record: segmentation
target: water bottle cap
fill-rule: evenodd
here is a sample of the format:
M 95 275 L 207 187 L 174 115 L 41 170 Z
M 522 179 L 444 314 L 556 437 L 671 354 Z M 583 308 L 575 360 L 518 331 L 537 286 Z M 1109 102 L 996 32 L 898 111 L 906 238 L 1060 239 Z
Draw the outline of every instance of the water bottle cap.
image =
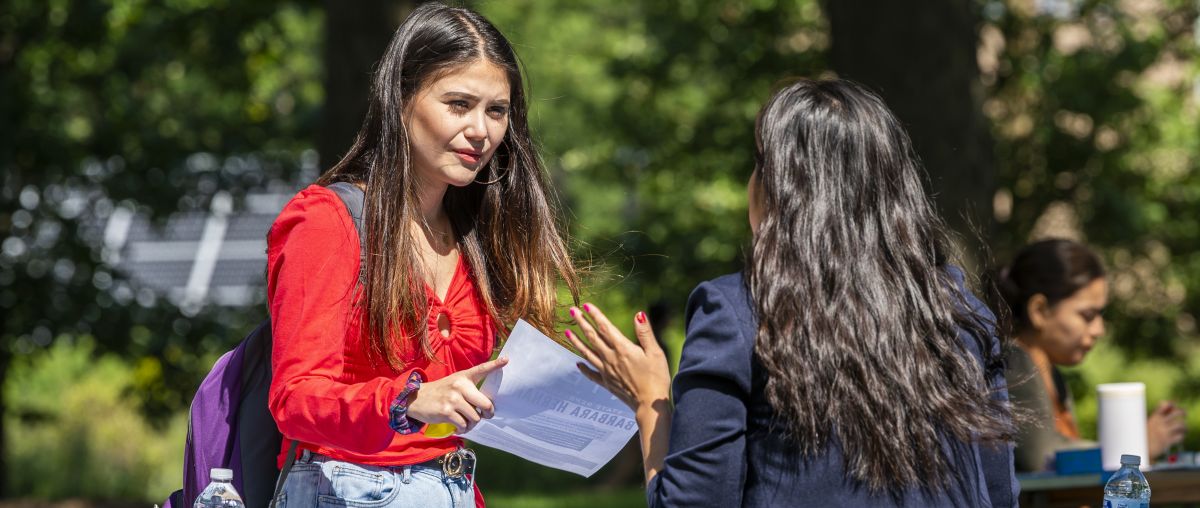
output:
M 1125 465 L 1132 465 L 1136 466 L 1140 465 L 1140 455 L 1122 454 L 1120 460 L 1120 464 Z
M 212 468 L 210 471 L 210 476 L 212 480 L 232 480 L 233 475 L 233 471 L 231 469 L 219 468 Z

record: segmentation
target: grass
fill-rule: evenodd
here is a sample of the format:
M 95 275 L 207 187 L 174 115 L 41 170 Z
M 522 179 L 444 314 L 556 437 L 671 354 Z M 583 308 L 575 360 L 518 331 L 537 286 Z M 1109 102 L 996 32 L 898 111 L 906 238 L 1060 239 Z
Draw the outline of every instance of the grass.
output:
M 590 491 L 559 494 L 542 494 L 532 493 L 510 494 L 485 494 L 488 508 L 638 508 L 645 507 L 645 496 L 643 488 L 596 492 Z

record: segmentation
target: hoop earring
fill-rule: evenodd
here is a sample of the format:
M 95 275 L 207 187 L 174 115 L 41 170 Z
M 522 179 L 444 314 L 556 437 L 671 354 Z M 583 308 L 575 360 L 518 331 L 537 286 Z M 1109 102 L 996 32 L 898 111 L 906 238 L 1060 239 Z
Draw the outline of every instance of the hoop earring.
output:
M 481 185 L 490 185 L 498 182 L 506 176 L 508 172 L 504 172 L 506 173 L 501 174 L 493 179 L 488 181 L 484 181 L 474 180 L 474 183 L 477 183 Z M 496 160 L 494 156 L 489 162 L 486 169 L 490 173 L 495 173 Z

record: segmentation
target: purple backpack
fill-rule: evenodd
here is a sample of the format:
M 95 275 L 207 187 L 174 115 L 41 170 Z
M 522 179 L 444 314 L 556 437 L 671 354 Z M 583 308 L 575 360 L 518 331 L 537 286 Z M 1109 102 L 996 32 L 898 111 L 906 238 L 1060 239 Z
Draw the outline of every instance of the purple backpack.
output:
M 241 495 L 247 508 L 272 507 L 295 458 L 297 442 L 292 441 L 282 472 L 276 465 L 282 437 L 268 408 L 268 397 L 271 380 L 271 326 L 269 318 L 252 331 L 236 347 L 219 358 L 201 384 L 191 403 L 188 434 L 184 452 L 183 489 L 173 492 L 162 508 L 190 508 L 208 483 L 211 468 L 227 468 L 233 470 L 233 484 Z M 338 182 L 329 186 L 345 204 L 362 240 L 364 235 L 362 220 L 364 192 L 352 183 Z

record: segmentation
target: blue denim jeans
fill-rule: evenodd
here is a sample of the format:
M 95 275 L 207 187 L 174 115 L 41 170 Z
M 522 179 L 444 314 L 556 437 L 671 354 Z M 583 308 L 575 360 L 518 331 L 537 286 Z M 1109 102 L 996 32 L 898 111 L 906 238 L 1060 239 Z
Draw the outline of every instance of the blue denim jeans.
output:
M 445 475 L 441 469 L 418 466 L 370 466 L 340 461 L 305 450 L 286 478 L 278 503 L 278 508 L 322 508 L 326 507 L 377 508 L 425 507 L 434 508 L 475 508 L 475 502 L 472 481 L 469 477 L 452 478 Z

